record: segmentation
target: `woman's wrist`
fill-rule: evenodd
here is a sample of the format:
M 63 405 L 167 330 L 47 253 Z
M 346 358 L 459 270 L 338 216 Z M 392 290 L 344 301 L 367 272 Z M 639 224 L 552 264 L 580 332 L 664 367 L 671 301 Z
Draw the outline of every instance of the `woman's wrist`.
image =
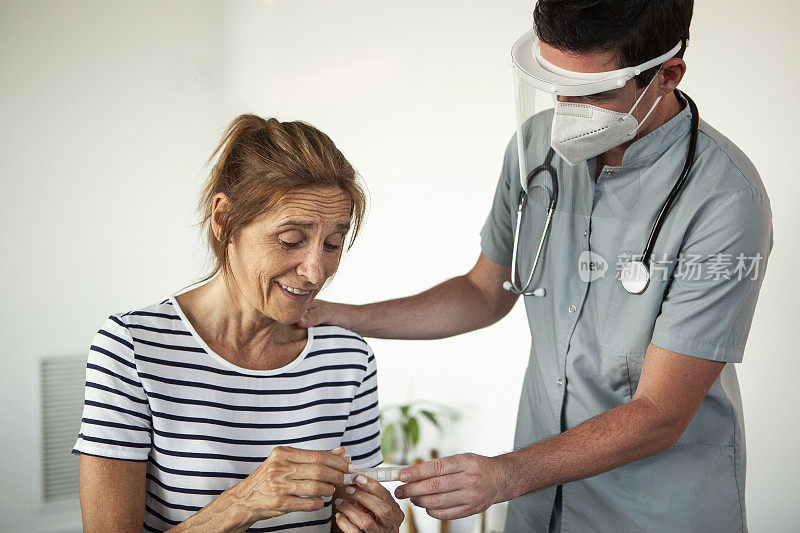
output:
M 221 494 L 198 512 L 175 528 L 170 533 L 213 530 L 228 533 L 238 533 L 246 531 L 258 518 L 254 516 L 245 499 L 238 495 L 240 487 L 236 485 Z

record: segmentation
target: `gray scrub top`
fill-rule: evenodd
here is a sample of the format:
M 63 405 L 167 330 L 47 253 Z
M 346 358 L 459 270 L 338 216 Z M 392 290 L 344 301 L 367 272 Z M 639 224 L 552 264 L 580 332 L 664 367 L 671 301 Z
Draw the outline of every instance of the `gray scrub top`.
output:
M 651 284 L 642 295 L 629 295 L 620 284 L 618 270 L 625 258 L 642 254 L 654 220 L 683 168 L 688 148 L 691 114 L 687 105 L 679 114 L 628 147 L 620 167 L 604 167 L 596 183 L 591 174 L 595 160 L 572 167 L 555 155 L 560 193 L 549 236 L 532 287 L 545 287 L 546 297 L 525 296 L 524 300 L 532 338 L 529 363 L 524 378 L 516 426 L 515 450 L 542 441 L 630 400 L 637 387 L 648 344 L 690 356 L 733 363 L 741 361 L 773 238 L 769 199 L 755 167 L 732 142 L 701 120 L 696 156 L 689 180 L 665 221 L 654 249 Z M 742 406 L 735 366 L 727 363 L 679 441 L 667 451 L 596 476 L 563 485 L 560 508 L 554 511 L 556 487 L 519 497 L 508 504 L 507 533 L 547 531 L 554 513 L 563 532 L 608 531 L 745 531 L 745 450 Z M 494 262 L 510 266 L 520 186 L 516 139 L 510 140 L 492 207 L 482 231 L 482 253 Z M 527 205 L 521 230 L 518 271 L 527 279 L 546 214 L 545 196 L 536 190 Z M 550 141 L 551 109 L 533 117 L 533 146 L 544 154 Z M 587 277 L 587 259 L 594 259 L 596 280 Z

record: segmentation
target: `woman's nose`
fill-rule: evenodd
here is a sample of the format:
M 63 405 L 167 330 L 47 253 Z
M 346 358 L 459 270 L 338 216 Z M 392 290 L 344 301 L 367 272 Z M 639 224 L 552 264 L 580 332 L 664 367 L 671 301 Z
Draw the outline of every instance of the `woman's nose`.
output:
M 304 277 L 311 283 L 317 286 L 321 285 L 325 280 L 325 272 L 324 263 L 321 256 L 322 251 L 309 251 L 306 255 L 304 259 L 297 268 L 299 274 Z

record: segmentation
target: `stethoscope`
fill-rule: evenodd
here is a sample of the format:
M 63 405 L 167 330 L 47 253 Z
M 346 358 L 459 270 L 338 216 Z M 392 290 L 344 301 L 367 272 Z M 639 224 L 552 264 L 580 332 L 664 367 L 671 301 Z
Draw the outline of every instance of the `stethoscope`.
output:
M 550 148 L 543 163 L 531 171 L 527 176 L 528 191 L 520 190 L 512 254 L 512 280 L 503 283 L 503 288 L 513 293 L 528 296 L 544 297 L 547 293 L 542 286 L 530 291 L 530 286 L 550 229 L 553 214 L 557 205 L 558 193 L 558 182 L 556 170 L 552 165 L 554 150 Z M 674 202 L 682 190 L 690 172 L 695 155 L 699 126 L 699 115 L 697 107 L 693 100 L 684 93 L 680 92 L 687 100 L 691 113 L 691 130 L 688 153 L 682 172 L 664 203 L 652 227 L 646 246 L 641 256 L 628 259 L 621 268 L 621 282 L 626 291 L 631 294 L 642 294 L 647 288 L 650 281 L 649 260 L 662 225 Z M 541 187 L 549 197 L 546 220 L 531 269 L 524 286 L 520 287 L 515 283 L 520 229 L 522 225 L 523 215 L 529 194 L 537 187 Z M 541 173 L 546 173 L 549 178 L 552 191 L 543 185 L 537 184 L 531 187 L 531 182 Z

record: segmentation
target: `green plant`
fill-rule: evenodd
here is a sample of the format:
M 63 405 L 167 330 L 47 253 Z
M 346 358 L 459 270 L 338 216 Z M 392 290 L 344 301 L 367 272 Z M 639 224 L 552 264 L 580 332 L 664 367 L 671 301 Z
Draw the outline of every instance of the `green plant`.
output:
M 404 464 L 410 462 L 410 456 L 420 439 L 421 428 L 425 420 L 441 431 L 445 420 L 454 421 L 458 419 L 460 415 L 455 409 L 445 405 L 423 400 L 418 400 L 395 406 L 391 406 L 381 409 L 380 417 L 382 430 L 381 443 L 381 451 L 386 461 Z

